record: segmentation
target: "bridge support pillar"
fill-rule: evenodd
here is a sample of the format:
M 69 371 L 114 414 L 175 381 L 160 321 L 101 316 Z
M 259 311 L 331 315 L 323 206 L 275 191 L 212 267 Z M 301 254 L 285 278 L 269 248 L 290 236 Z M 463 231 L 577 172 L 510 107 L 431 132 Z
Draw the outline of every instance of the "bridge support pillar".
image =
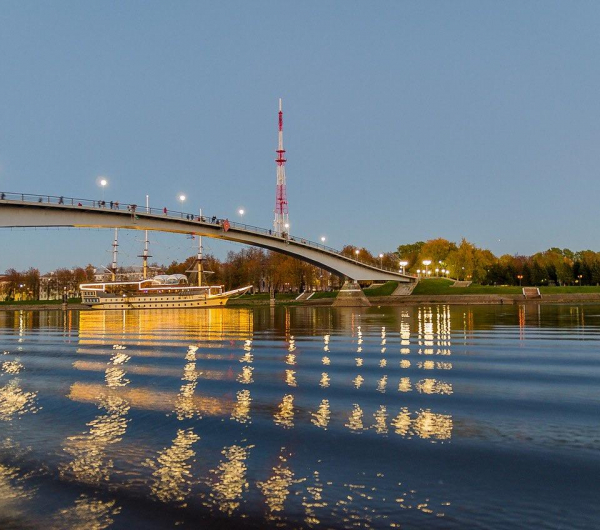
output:
M 342 287 L 332 306 L 335 307 L 367 307 L 371 305 L 368 299 L 357 282 L 350 281 L 346 281 Z

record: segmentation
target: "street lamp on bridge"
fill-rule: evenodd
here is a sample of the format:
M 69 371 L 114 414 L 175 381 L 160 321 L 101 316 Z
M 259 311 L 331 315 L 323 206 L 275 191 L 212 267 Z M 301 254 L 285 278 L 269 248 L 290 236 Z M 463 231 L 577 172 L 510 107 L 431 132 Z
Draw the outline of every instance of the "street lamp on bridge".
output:
M 240 216 L 241 223 L 243 224 L 243 217 L 245 213 L 245 210 L 242 208 L 241 207 L 238 211 L 238 213 Z
M 184 194 L 180 194 L 178 198 L 181 204 L 181 209 L 183 210 L 185 200 L 186 200 L 186 195 Z M 181 216 L 183 219 L 183 211 L 181 212 Z
M 102 199 L 104 202 L 105 198 L 105 189 L 108 183 L 107 179 L 105 178 L 101 178 L 98 182 L 102 190 Z
M 405 269 L 408 264 L 408 262 L 406 261 L 400 261 L 399 266 L 400 264 L 401 269 L 401 273 L 404 274 L 405 274 Z
M 382 260 L 384 256 L 383 253 L 381 253 L 379 254 L 380 264 L 380 268 L 382 268 Z

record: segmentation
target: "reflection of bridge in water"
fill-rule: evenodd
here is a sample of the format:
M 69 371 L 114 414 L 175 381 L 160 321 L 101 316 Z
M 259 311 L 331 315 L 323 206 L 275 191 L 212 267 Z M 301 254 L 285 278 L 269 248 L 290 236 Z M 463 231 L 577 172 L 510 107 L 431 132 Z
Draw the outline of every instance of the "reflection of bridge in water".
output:
M 382 268 L 344 255 L 330 247 L 288 234 L 277 234 L 270 230 L 207 216 L 111 202 L 71 198 L 2 192 L 0 196 L 0 227 L 64 227 L 87 228 L 115 228 L 139 230 L 148 230 L 205 236 L 259 247 L 294 257 L 329 271 L 334 274 L 346 277 L 356 281 L 395 281 L 408 283 L 416 280 L 412 277 L 394 270 Z

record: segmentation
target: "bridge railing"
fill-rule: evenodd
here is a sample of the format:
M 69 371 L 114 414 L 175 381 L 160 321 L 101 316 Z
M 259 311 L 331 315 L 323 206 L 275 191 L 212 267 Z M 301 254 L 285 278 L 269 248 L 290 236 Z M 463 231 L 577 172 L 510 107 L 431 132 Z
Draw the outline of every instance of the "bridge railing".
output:
M 124 203 L 117 201 L 107 201 L 103 198 L 98 200 L 51 195 L 43 195 L 9 192 L 0 192 L 0 200 L 40 204 L 50 204 L 77 207 L 94 208 L 103 211 L 108 210 L 128 212 L 132 215 L 145 215 L 160 216 L 161 218 L 178 219 L 205 224 L 210 224 L 222 227 L 226 220 L 229 224 L 229 229 L 233 229 L 276 238 L 289 242 L 314 248 L 334 254 L 347 260 L 371 267 L 378 270 L 399 273 L 397 269 L 378 266 L 372 263 L 344 255 L 338 250 L 323 244 L 287 234 L 278 234 L 272 230 L 233 221 L 215 216 L 195 214 L 162 208 L 147 207 L 131 203 Z

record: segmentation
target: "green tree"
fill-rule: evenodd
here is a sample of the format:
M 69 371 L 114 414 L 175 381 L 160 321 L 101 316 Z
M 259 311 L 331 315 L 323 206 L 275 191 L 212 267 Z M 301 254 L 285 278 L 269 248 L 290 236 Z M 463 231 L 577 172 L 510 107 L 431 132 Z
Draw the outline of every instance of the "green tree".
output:
M 420 264 L 418 260 L 422 247 L 426 244 L 422 240 L 414 243 L 400 245 L 397 249 L 397 254 L 400 260 L 408 261 L 407 270 L 415 271 L 416 269 L 420 268 Z
M 454 243 L 442 238 L 439 238 L 430 240 L 423 244 L 419 252 L 418 260 L 421 262 L 426 259 L 431 261 L 436 268 L 440 261 L 445 262 L 449 254 L 457 250 L 457 245 Z

